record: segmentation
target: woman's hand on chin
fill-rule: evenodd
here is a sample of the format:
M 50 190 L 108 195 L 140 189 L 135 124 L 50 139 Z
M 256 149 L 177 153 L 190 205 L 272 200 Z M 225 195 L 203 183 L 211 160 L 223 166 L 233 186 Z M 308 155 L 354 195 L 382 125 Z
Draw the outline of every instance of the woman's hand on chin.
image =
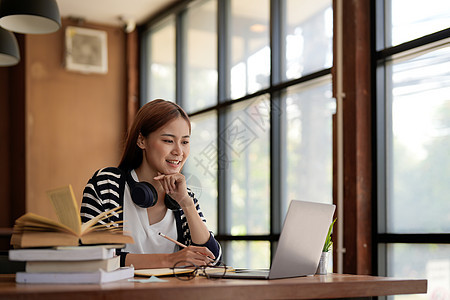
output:
M 184 208 L 190 206 L 194 204 L 192 200 L 189 196 L 187 192 L 187 188 L 186 181 L 184 175 L 180 173 L 168 174 L 162 174 L 158 172 L 158 175 L 153 179 L 160 182 L 167 195 L 168 195 L 180 204 L 181 207 Z

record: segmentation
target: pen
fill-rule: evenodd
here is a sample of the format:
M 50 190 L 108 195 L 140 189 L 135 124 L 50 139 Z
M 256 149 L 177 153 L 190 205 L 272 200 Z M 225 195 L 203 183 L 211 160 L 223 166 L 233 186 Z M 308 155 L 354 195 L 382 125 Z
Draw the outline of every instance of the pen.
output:
M 165 238 L 170 241 L 178 245 L 183 248 L 186 248 L 187 246 L 171 238 L 160 232 L 157 234 L 159 235 L 164 238 Z M 207 256 L 206 256 L 211 262 L 214 261 L 213 259 Z

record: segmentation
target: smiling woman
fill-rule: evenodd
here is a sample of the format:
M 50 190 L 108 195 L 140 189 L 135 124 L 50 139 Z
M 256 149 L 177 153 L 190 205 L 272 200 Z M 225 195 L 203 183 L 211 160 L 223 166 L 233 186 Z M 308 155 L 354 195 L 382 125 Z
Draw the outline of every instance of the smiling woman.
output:
M 138 168 L 137 172 L 142 174 L 147 173 L 155 174 L 155 172 L 160 172 L 166 174 L 174 174 L 180 172 L 190 152 L 189 142 L 190 132 L 189 123 L 183 117 L 177 117 L 169 122 L 164 126 L 145 137 L 141 133 L 139 134 L 137 144 L 139 148 L 143 150 L 143 160 L 147 163 L 142 163 Z
M 117 251 L 121 258 L 121 265 L 133 265 L 136 269 L 145 268 L 172 267 L 177 261 L 186 260 L 198 265 L 217 264 L 221 259 L 221 247 L 206 226 L 206 221 L 195 196 L 187 187 L 186 180 L 181 171 L 189 155 L 191 127 L 188 116 L 181 107 L 172 102 L 159 99 L 145 104 L 137 114 L 128 136 L 122 158 L 118 168 L 109 167 L 98 170 L 89 181 L 84 190 L 81 211 L 82 222 L 87 222 L 101 212 L 122 206 L 124 211 L 112 217 L 110 221 L 124 221 L 124 228 L 133 238 L 135 243 L 126 245 L 124 249 Z M 186 246 L 180 250 L 179 246 L 159 236 L 159 231 Z

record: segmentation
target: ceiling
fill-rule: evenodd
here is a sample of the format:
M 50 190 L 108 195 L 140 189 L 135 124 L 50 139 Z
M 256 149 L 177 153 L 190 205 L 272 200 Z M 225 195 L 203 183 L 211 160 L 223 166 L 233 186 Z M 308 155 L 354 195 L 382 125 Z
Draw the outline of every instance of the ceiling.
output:
M 61 17 L 72 17 L 81 18 L 88 22 L 99 23 L 107 25 L 120 26 L 124 24 L 122 20 L 134 22 L 139 25 L 146 20 L 162 9 L 178 1 L 179 0 L 56 0 L 59 8 Z

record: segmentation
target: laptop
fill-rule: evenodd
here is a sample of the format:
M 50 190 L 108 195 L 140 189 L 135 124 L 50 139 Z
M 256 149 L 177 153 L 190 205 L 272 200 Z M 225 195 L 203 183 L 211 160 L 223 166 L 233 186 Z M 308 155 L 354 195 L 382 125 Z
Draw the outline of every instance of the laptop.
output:
M 298 200 L 292 200 L 289 206 L 273 261 L 270 270 L 237 269 L 233 272 L 227 272 L 223 278 L 244 279 L 275 279 L 313 275 L 316 273 L 322 250 L 335 209 L 335 205 L 302 201 Z

